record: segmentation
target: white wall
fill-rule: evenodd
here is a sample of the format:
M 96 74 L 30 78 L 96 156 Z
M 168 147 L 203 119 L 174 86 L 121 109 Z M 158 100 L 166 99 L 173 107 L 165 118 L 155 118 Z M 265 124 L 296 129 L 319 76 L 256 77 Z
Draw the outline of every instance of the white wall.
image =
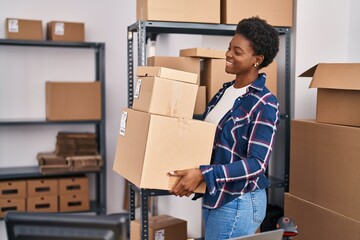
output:
M 0 38 L 4 38 L 4 21 L 6 17 L 19 17 L 33 19 L 42 19 L 44 24 L 51 20 L 81 21 L 85 23 L 87 41 L 100 41 L 106 43 L 106 136 L 107 164 L 107 195 L 108 213 L 121 211 L 123 202 L 123 179 L 112 172 L 112 164 L 114 156 L 120 111 L 127 105 L 127 26 L 135 22 L 135 1 L 103 0 L 64 0 L 60 1 L 36 0 L 0 0 Z M 315 90 L 308 89 L 309 79 L 296 77 L 304 71 L 319 62 L 360 62 L 360 48 L 358 44 L 360 40 L 360 4 L 358 0 L 297 0 L 296 26 L 293 28 L 295 55 L 292 72 L 292 78 L 295 82 L 295 118 L 315 118 Z M 0 47 L 0 119 L 3 118 L 8 109 L 1 96 L 8 93 L 2 89 L 6 85 L 1 85 L 9 76 L 29 79 L 31 83 L 39 78 L 84 79 L 93 78 L 93 71 L 92 54 L 82 50 L 68 53 L 68 50 L 40 49 L 14 50 L 10 51 L 4 47 Z M 51 150 L 56 140 L 48 141 L 49 136 L 54 138 L 57 129 L 50 127 L 38 127 L 31 129 L 25 127 L 18 130 L 6 128 L 0 128 L 0 167 L 11 165 L 35 164 L 34 152 L 45 150 Z M 169 197 L 159 197 L 159 213 L 168 213 L 188 220 L 189 236 L 199 236 L 201 230 L 200 209 L 201 202 L 193 202 L 189 199 Z M 228 38 L 223 38 L 204 36 L 194 36 L 190 39 L 186 36 L 159 36 L 160 41 L 169 43 L 157 48 L 157 55 L 177 55 L 178 49 L 190 46 L 199 46 L 223 49 L 227 47 Z M 43 96 L 31 95 L 27 98 L 27 92 L 17 95 L 18 99 L 12 100 L 11 104 L 22 107 L 22 111 L 13 112 L 9 114 L 40 117 L 44 115 L 44 110 L 36 106 L 43 104 Z M 23 160 L 14 163 L 6 159 L 12 159 L 10 151 L 2 151 L 10 147 L 13 153 L 17 149 L 13 147 L 18 143 L 18 135 L 27 134 L 24 145 L 31 143 L 38 148 L 27 147 L 24 154 Z M 0 239 L 6 239 L 4 222 L 0 220 Z M 62 71 L 58 71 L 52 67 L 51 61 L 55 61 Z M 55 54 L 59 59 L 50 61 L 47 54 Z M 18 64 L 17 68 L 9 69 L 8 61 Z M 65 127 L 66 130 L 72 130 L 72 127 Z M 15 69 L 16 75 L 10 73 Z M 34 133 L 36 137 L 29 137 Z M 54 77 L 53 72 L 58 72 Z M 30 103 L 29 107 L 23 106 Z

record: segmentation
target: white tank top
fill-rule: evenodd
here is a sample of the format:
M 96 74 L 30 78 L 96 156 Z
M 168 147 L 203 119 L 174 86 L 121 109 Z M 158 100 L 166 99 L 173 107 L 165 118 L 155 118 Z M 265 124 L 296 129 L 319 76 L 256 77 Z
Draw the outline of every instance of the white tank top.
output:
M 246 90 L 248 86 L 246 86 L 242 88 L 234 88 L 234 84 L 228 88 L 226 90 L 220 100 L 215 106 L 209 113 L 206 117 L 204 121 L 209 122 L 216 124 L 218 124 L 225 114 L 232 108 L 235 101 L 239 96 L 241 96 L 246 93 Z

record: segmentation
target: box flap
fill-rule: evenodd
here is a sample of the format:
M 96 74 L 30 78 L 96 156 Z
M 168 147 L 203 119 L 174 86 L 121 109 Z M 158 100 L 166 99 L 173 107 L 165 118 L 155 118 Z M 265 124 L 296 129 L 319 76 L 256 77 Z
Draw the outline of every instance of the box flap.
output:
M 183 71 L 177 70 L 169 68 L 153 66 L 138 66 L 137 69 L 136 75 L 139 76 L 155 76 L 163 78 L 185 82 L 195 84 L 197 83 L 198 76 L 199 75 L 194 73 Z
M 332 89 L 355 90 L 360 90 L 360 82 L 358 78 L 360 75 L 360 63 L 320 63 L 309 69 L 300 75 L 299 77 L 313 77 L 309 87 L 312 88 L 325 88 Z

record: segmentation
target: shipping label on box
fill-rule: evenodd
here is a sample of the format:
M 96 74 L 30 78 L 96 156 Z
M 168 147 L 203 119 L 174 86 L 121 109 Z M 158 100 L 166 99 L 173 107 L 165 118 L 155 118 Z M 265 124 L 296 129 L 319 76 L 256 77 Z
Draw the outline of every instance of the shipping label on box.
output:
M 192 119 L 194 110 L 198 85 L 157 77 L 142 77 L 138 79 L 132 108 L 134 109 L 156 114 L 175 117 L 179 117 L 188 119 Z
M 193 168 L 197 168 L 201 165 L 209 164 L 211 156 L 216 125 L 202 121 L 187 119 L 169 117 L 142 112 L 130 109 L 124 109 L 127 115 L 125 135 L 118 135 L 118 140 L 113 170 L 127 179 L 138 187 L 147 188 L 170 190 L 177 181 L 176 177 L 168 176 L 170 171 Z M 196 192 L 205 192 L 205 184 L 201 184 Z

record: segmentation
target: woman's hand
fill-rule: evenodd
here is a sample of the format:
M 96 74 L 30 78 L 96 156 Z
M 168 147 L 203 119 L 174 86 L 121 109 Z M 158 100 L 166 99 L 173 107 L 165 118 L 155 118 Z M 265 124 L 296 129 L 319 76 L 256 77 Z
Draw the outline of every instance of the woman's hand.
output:
M 202 182 L 204 181 L 203 176 L 200 169 L 188 169 L 184 170 L 179 170 L 168 173 L 172 176 L 180 177 L 179 181 L 177 183 L 170 191 L 172 193 L 176 196 L 180 196 L 181 197 L 185 196 L 189 197 Z

